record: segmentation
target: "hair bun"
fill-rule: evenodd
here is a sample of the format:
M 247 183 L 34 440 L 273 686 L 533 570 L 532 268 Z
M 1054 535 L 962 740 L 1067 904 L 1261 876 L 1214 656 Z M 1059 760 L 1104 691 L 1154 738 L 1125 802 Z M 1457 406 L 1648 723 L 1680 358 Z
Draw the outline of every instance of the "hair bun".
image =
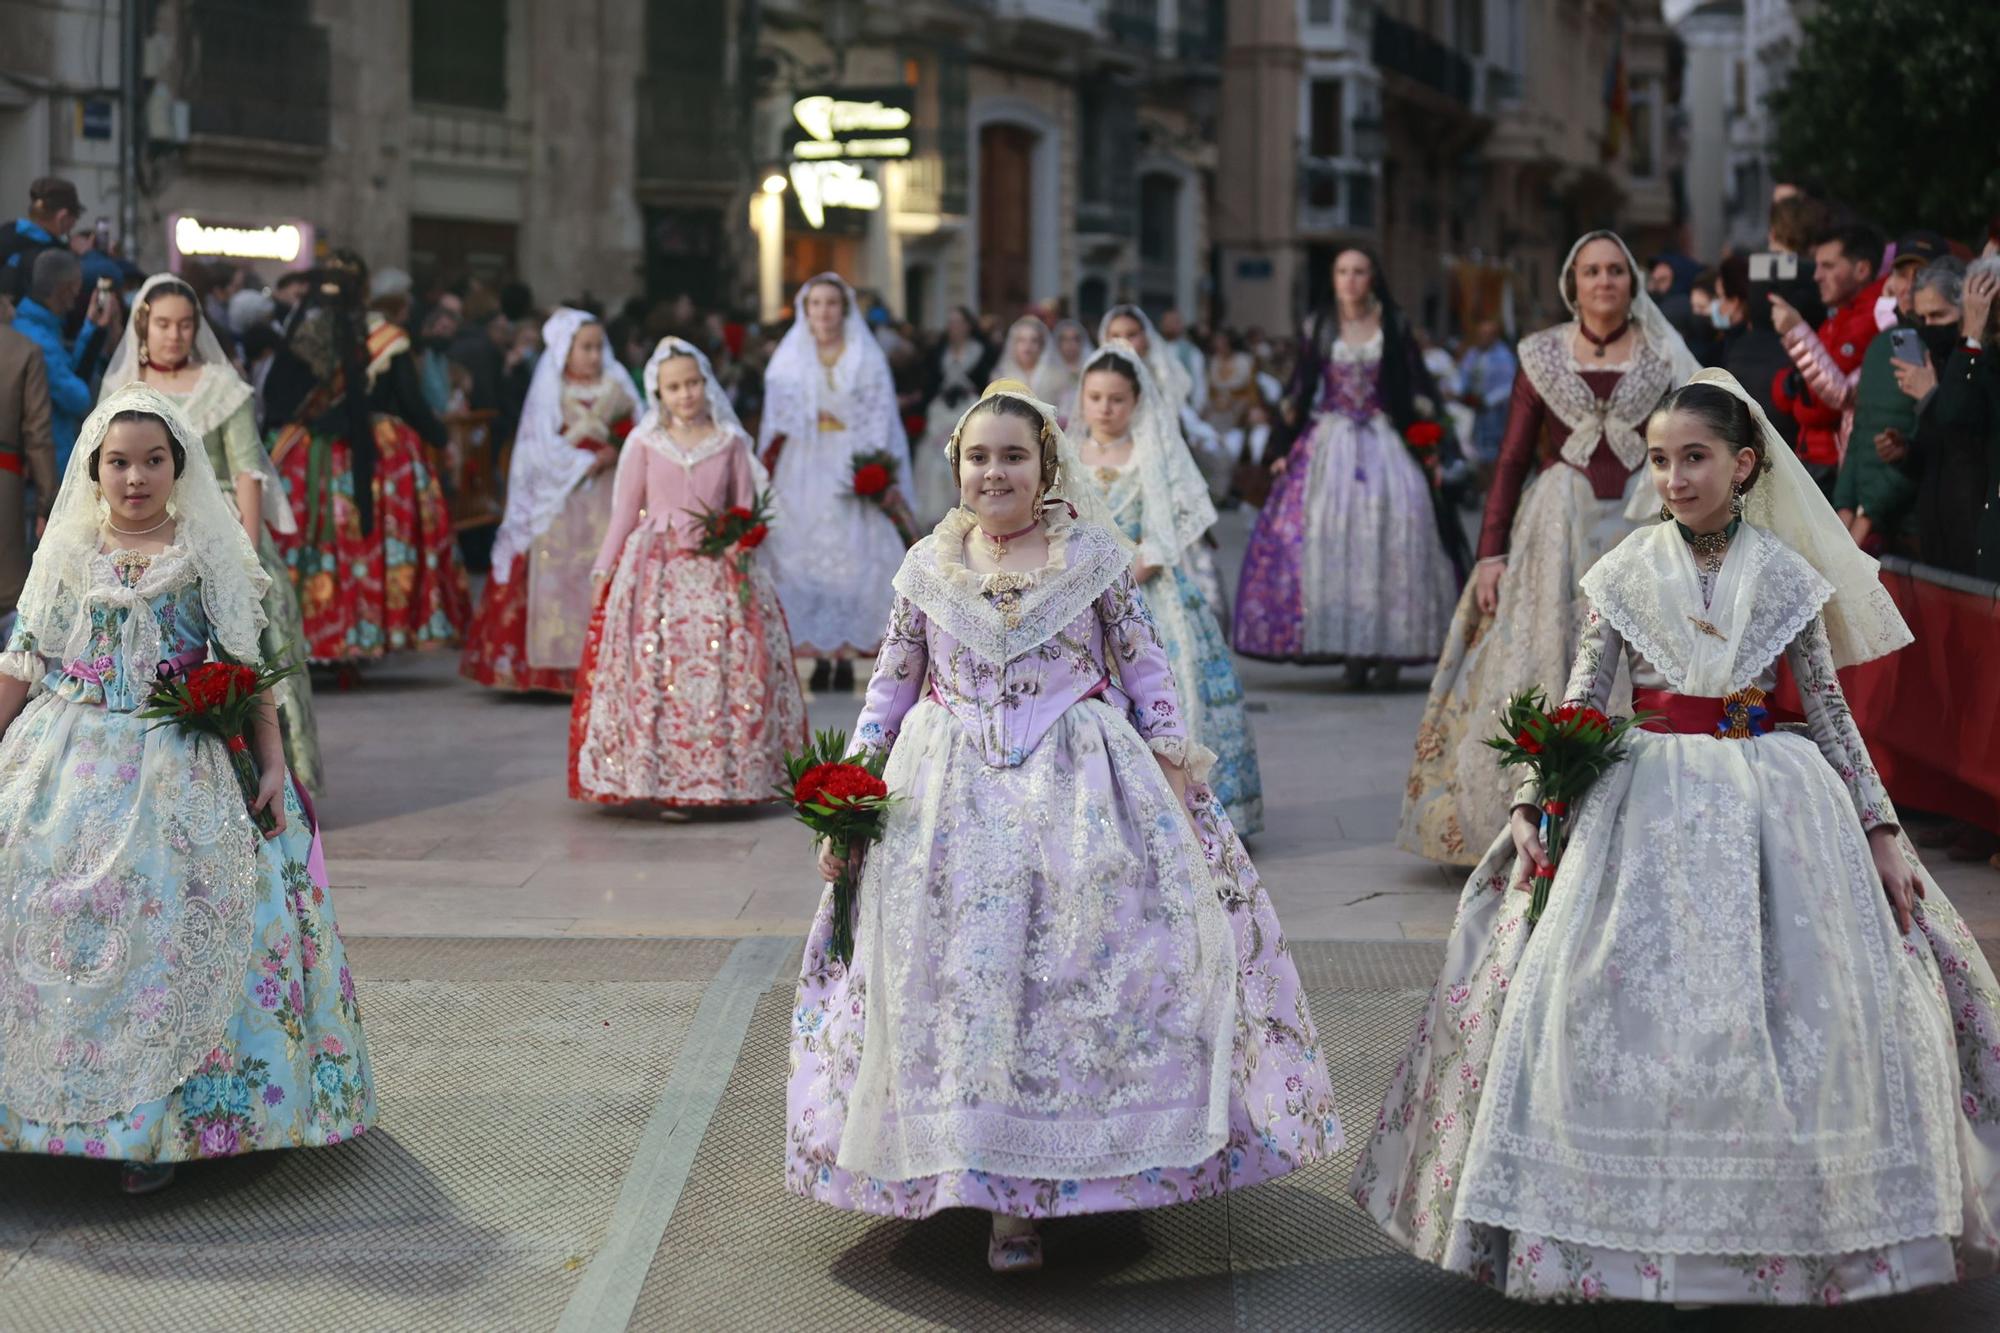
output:
M 1032 392 L 1028 385 L 1017 379 L 1011 378 L 1004 378 L 990 382 L 981 395 L 982 400 L 1003 393 L 1011 393 L 1032 398 Z

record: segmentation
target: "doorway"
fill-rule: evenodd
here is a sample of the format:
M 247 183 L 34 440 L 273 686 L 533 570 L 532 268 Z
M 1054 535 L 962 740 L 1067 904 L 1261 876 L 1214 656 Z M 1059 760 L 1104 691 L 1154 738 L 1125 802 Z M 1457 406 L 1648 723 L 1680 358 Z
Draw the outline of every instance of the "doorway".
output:
M 978 302 L 980 313 L 996 315 L 1005 324 L 1019 315 L 1031 303 L 1033 190 L 1031 168 L 1038 136 L 1031 130 L 1005 123 L 985 125 L 980 131 Z

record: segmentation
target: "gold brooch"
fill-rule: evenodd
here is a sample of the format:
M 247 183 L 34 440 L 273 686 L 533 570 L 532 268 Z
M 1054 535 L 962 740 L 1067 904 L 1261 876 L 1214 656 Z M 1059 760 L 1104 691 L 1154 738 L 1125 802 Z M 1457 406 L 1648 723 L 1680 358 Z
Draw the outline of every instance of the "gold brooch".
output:
M 1709 636 L 1726 641 L 1728 637 L 1714 625 L 1707 621 L 1689 614 L 1688 618 L 1696 627 Z

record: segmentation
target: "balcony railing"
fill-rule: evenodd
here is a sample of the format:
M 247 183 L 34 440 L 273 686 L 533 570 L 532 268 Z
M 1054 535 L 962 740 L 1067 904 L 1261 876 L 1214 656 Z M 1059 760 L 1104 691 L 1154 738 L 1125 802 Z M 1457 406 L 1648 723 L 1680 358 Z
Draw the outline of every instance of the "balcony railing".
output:
M 190 105 L 191 133 L 282 144 L 298 148 L 323 149 L 329 144 L 330 44 L 327 28 L 289 12 L 289 6 L 268 6 L 255 0 L 197 0 L 186 9 L 188 75 L 182 91 Z M 282 52 L 282 73 L 274 73 L 273 52 Z
M 433 160 L 526 168 L 529 155 L 530 125 L 500 114 L 421 104 L 413 105 L 408 132 L 408 146 L 414 155 Z
M 1461 104 L 1471 105 L 1474 89 L 1474 71 L 1470 61 L 1422 29 L 1376 12 L 1371 44 L 1371 57 L 1377 68 L 1404 76 Z

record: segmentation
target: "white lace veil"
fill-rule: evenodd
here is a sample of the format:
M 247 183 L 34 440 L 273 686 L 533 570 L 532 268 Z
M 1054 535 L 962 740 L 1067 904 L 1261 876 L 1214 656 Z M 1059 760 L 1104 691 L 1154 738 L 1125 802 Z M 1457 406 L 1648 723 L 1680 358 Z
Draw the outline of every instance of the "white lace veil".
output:
M 1147 345 L 1145 359 L 1155 380 L 1174 406 L 1175 411 L 1188 403 L 1193 391 L 1192 377 L 1162 337 L 1153 323 L 1141 308 L 1132 304 L 1119 304 L 1110 308 L 1100 321 L 1097 342 L 1100 348 L 1114 340 L 1109 337 L 1109 327 L 1113 320 L 1121 316 L 1128 316 L 1137 320 L 1145 330 Z
M 774 351 L 765 372 L 765 401 L 758 440 L 760 452 L 779 434 L 795 445 L 809 444 L 817 435 L 824 386 L 830 376 L 847 399 L 838 416 L 846 427 L 852 450 L 885 450 L 901 461 L 910 455 L 888 358 L 869 328 L 852 287 L 836 273 L 824 272 L 808 280 L 795 294 L 793 305 L 794 320 Z M 814 285 L 833 284 L 844 294 L 843 348 L 830 372 L 823 370 L 805 314 L 806 297 Z
M 1558 273 L 1559 291 L 1566 307 L 1574 316 L 1580 317 L 1577 303 L 1572 293 L 1570 276 L 1582 247 L 1594 241 L 1606 238 L 1616 243 L 1625 257 L 1633 288 L 1629 317 L 1658 355 L 1669 364 L 1674 385 L 1686 384 L 1701 368 L 1701 364 L 1646 291 L 1644 274 L 1637 264 L 1629 247 L 1617 233 L 1603 228 L 1585 233 L 1574 243 Z
M 563 384 L 567 359 L 576 334 L 585 326 L 600 321 L 586 311 L 564 307 L 551 314 L 542 328 L 543 351 L 536 364 L 513 445 L 509 470 L 506 509 L 492 552 L 491 578 L 497 585 L 508 582 L 513 562 L 549 527 L 570 495 L 590 471 L 594 455 L 563 436 Z M 629 381 L 607 346 L 600 380 L 618 382 L 630 402 Z
M 100 382 L 99 400 L 128 383 L 142 381 L 140 346 L 153 292 L 162 284 L 173 283 L 188 289 L 196 323 L 196 337 L 191 359 L 202 368 L 195 390 L 184 398 L 170 397 L 182 410 L 183 418 L 198 437 L 208 435 L 253 398 L 253 387 L 241 378 L 213 330 L 199 298 L 191 295 L 193 289 L 174 273 L 160 273 L 148 278 L 134 298 L 124 333 Z M 266 525 L 277 533 L 295 533 L 296 523 L 275 467 L 260 446 L 261 511 Z M 234 478 L 218 478 L 226 488 Z
M 83 424 L 18 605 L 18 629 L 30 634 L 40 656 L 68 661 L 81 657 L 89 646 L 92 604 L 130 603 L 132 590 L 94 583 L 92 565 L 106 537 L 101 528 L 108 514 L 89 468 L 115 416 L 138 411 L 160 419 L 184 452 L 185 462 L 168 498 L 175 521 L 174 546 L 186 552 L 187 562 L 155 561 L 161 584 L 152 594 L 180 585 L 176 569 L 198 576 L 210 636 L 231 659 L 247 664 L 261 664 L 260 634 L 266 623 L 262 600 L 270 583 L 238 517 L 219 488 L 205 448 L 169 396 L 135 381 L 106 394 Z M 162 655 L 156 617 L 135 607 L 125 623 L 127 666 L 139 695 L 151 691 Z
M 1218 520 L 1206 482 L 1182 439 L 1177 404 L 1169 402 L 1143 357 L 1126 341 L 1116 339 L 1099 347 L 1085 363 L 1085 374 L 1115 359 L 1131 369 L 1139 382 L 1139 398 L 1128 429 L 1133 443 L 1132 459 L 1143 499 L 1142 528 L 1138 542 L 1142 562 L 1162 567 L 1174 565 Z M 1080 410 L 1081 382 L 1078 389 L 1079 409 L 1070 427 L 1079 440 L 1090 430 Z
M 1040 401 L 1054 402 L 1063 388 L 1060 358 L 1055 349 L 1053 334 L 1047 325 L 1037 316 L 1029 313 L 1016 320 L 1005 332 L 1001 355 L 994 372 L 994 381 L 1013 380 L 1025 385 Z M 1033 331 L 1040 339 L 1042 351 L 1032 370 L 1022 366 L 1014 355 L 1015 336 L 1024 329 Z
M 661 366 L 672 356 L 687 356 L 695 361 L 704 378 L 706 403 L 710 418 L 716 427 L 741 438 L 748 448 L 748 435 L 713 369 L 711 361 L 700 348 L 676 336 L 669 336 L 659 341 L 643 369 L 645 411 L 631 438 L 651 447 L 661 447 L 665 439 L 659 397 L 658 379 Z M 756 487 L 760 492 L 769 486 L 769 478 L 754 450 L 750 449 L 750 464 Z
M 1713 367 L 1694 374 L 1688 383 L 1712 384 L 1744 402 L 1762 438 L 1766 470 L 1744 497 L 1744 520 L 1774 536 L 1800 555 L 1832 585 L 1835 592 L 1821 611 L 1836 666 L 1848 667 L 1887 655 L 1913 642 L 1913 635 L 1880 580 L 1878 562 L 1859 549 L 1793 450 L 1777 432 L 1760 406 L 1728 371 Z
M 966 407 L 941 447 L 948 458 L 954 445 L 961 437 L 967 422 L 982 405 L 996 397 L 1009 397 L 1025 403 L 1039 414 L 1044 422 L 1043 441 L 1053 440 L 1057 451 L 1057 473 L 1044 499 L 1044 506 L 1066 505 L 1078 521 L 1093 524 L 1109 531 L 1123 546 L 1130 547 L 1100 491 L 1089 482 L 1074 439 L 1063 430 L 1055 406 L 1035 396 L 1028 385 L 1017 379 L 998 379 L 990 383 L 976 401 Z

